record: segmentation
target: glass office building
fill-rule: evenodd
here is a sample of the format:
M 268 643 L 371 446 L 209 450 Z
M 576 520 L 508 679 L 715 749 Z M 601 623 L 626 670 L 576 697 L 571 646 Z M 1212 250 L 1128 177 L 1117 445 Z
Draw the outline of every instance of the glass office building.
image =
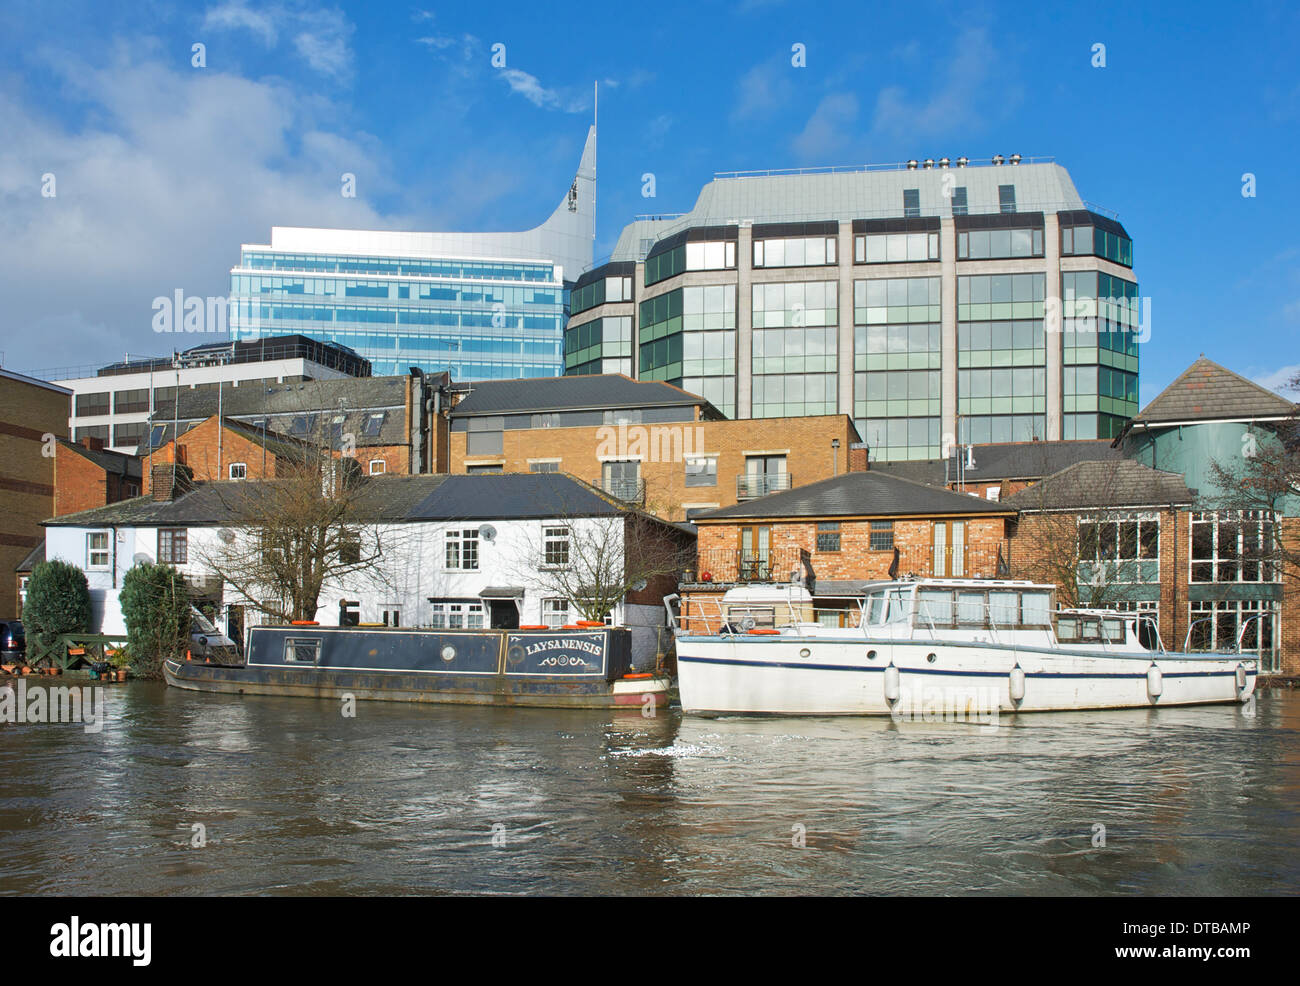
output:
M 560 375 L 564 368 L 564 331 L 574 277 L 591 266 L 594 230 L 595 128 L 589 133 L 578 173 L 560 205 L 542 226 L 522 233 L 418 233 L 273 227 L 270 245 L 243 245 L 239 265 L 231 270 L 231 335 L 238 340 L 297 333 L 346 345 L 370 361 L 375 375 L 403 374 L 413 365 L 430 372 L 449 372 L 459 381 Z
M 962 158 L 875 168 L 719 175 L 702 190 L 691 213 L 642 218 L 625 228 L 609 262 L 579 278 L 565 345 L 565 373 L 627 372 L 639 378 L 668 382 L 705 397 L 731 417 L 752 418 L 850 414 L 876 460 L 937 458 L 949 444 L 1112 437 L 1137 408 L 1138 345 L 1141 331 L 1131 238 L 1116 218 L 1081 199 L 1064 167 L 1014 156 L 977 166 Z

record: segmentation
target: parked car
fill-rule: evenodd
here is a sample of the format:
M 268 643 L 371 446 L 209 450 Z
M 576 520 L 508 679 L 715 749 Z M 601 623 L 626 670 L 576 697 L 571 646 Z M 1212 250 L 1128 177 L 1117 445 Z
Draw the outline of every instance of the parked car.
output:
M 238 660 L 238 650 L 234 642 L 224 634 L 205 616 L 196 607 L 191 607 L 192 624 L 191 629 L 191 651 L 195 659 L 210 659 L 221 662 L 234 662 Z
M 22 659 L 25 654 L 26 647 L 25 640 L 25 631 L 20 620 L 11 619 L 9 620 L 0 620 L 0 656 L 7 661 L 11 658 Z

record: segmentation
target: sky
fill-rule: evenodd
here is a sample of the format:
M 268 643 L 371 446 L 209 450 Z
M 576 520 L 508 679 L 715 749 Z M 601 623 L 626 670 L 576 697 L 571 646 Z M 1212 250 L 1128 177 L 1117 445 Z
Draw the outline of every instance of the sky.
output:
M 129 355 L 166 353 L 212 339 L 152 331 L 155 297 L 226 295 L 241 243 L 266 243 L 273 225 L 426 230 L 519 230 L 541 224 L 567 192 L 593 112 L 593 84 L 600 84 L 596 259 L 608 257 L 623 226 L 639 214 L 687 212 L 715 172 L 1001 155 L 1053 158 L 1068 169 L 1083 199 L 1117 213 L 1134 240 L 1134 263 L 1142 297 L 1150 300 L 1150 338 L 1141 348 L 1140 399 L 1143 405 L 1201 354 L 1273 388 L 1300 372 L 1300 210 L 1293 192 L 1300 128 L 1300 4 L 1203 2 L 1096 4 L 754 0 L 626 5 L 340 3 L 0 0 L 0 365 L 21 372 L 90 368 Z M 355 198 L 340 193 L 344 173 L 355 175 Z M 653 199 L 643 196 L 646 173 L 655 175 Z

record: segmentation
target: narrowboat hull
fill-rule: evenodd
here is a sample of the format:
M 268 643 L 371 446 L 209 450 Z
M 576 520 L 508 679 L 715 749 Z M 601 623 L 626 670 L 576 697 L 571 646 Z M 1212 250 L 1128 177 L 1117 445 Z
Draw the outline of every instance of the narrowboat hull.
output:
M 678 636 L 678 681 L 684 714 L 870 715 L 920 719 L 948 713 L 970 717 L 1022 712 L 1156 707 L 1246 702 L 1254 691 L 1258 661 L 1237 654 L 1110 654 L 1049 648 L 1007 647 L 953 640 L 916 641 L 857 637 L 850 640 L 784 633 L 767 636 Z
M 572 632 L 383 630 L 366 628 L 276 627 L 250 630 L 248 661 L 240 667 L 172 659 L 164 664 L 166 683 L 179 689 L 230 694 L 514 707 L 577 708 L 659 707 L 668 705 L 670 680 L 666 675 L 633 671 L 629 666 L 630 634 L 619 628 Z

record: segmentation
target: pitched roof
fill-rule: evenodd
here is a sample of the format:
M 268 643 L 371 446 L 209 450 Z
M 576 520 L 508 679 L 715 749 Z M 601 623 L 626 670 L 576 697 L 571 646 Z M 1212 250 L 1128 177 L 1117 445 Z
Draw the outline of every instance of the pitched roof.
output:
M 15 572 L 31 572 L 35 565 L 45 561 L 46 544 L 43 537 L 39 544 L 30 551 L 15 568 Z
M 1208 359 L 1202 355 L 1134 417 L 1133 422 L 1159 423 L 1201 420 L 1284 417 L 1295 413 L 1296 405 L 1275 393 Z
M 531 378 L 477 382 L 470 385 L 470 392 L 451 412 L 452 417 L 550 411 L 693 405 L 711 406 L 705 399 L 665 383 L 634 380 L 622 374 Z
M 1148 506 L 1173 504 L 1188 505 L 1195 501 L 1195 491 L 1187 487 L 1184 476 L 1179 473 L 1156 470 L 1130 459 L 1114 459 L 1106 461 L 1087 461 L 1074 464 L 1003 500 L 1003 505 L 1022 511 L 1035 511 L 1067 509 Z
M 1110 439 L 1097 440 L 1062 440 L 980 444 L 973 446 L 973 465 L 965 467 L 964 476 L 967 483 L 1008 480 L 1035 480 L 1052 474 L 1077 462 L 1118 458 L 1122 452 L 1112 448 Z M 872 463 L 872 469 L 920 482 L 939 486 L 956 481 L 956 468 L 950 464 L 945 474 L 945 463 L 953 463 L 951 456 L 948 460 L 938 459 Z
M 65 439 L 59 439 L 59 444 L 89 461 L 110 474 L 137 479 L 141 479 L 141 463 L 139 457 L 106 449 L 92 449 L 78 443 Z
M 352 519 L 358 522 L 459 520 L 476 521 L 573 516 L 612 516 L 626 511 L 583 483 L 562 474 L 424 475 L 384 475 L 361 478 L 352 502 Z M 221 481 L 202 483 L 171 501 L 158 502 L 147 496 L 46 520 L 46 527 L 127 526 L 219 526 L 237 523 L 252 498 L 258 497 L 264 484 L 284 482 L 280 480 L 259 481 Z
M 873 470 L 842 474 L 838 476 L 697 515 L 692 518 L 696 524 L 732 518 L 788 518 L 846 516 L 929 516 L 983 513 L 1011 515 L 1015 511 L 996 502 L 905 479 Z

